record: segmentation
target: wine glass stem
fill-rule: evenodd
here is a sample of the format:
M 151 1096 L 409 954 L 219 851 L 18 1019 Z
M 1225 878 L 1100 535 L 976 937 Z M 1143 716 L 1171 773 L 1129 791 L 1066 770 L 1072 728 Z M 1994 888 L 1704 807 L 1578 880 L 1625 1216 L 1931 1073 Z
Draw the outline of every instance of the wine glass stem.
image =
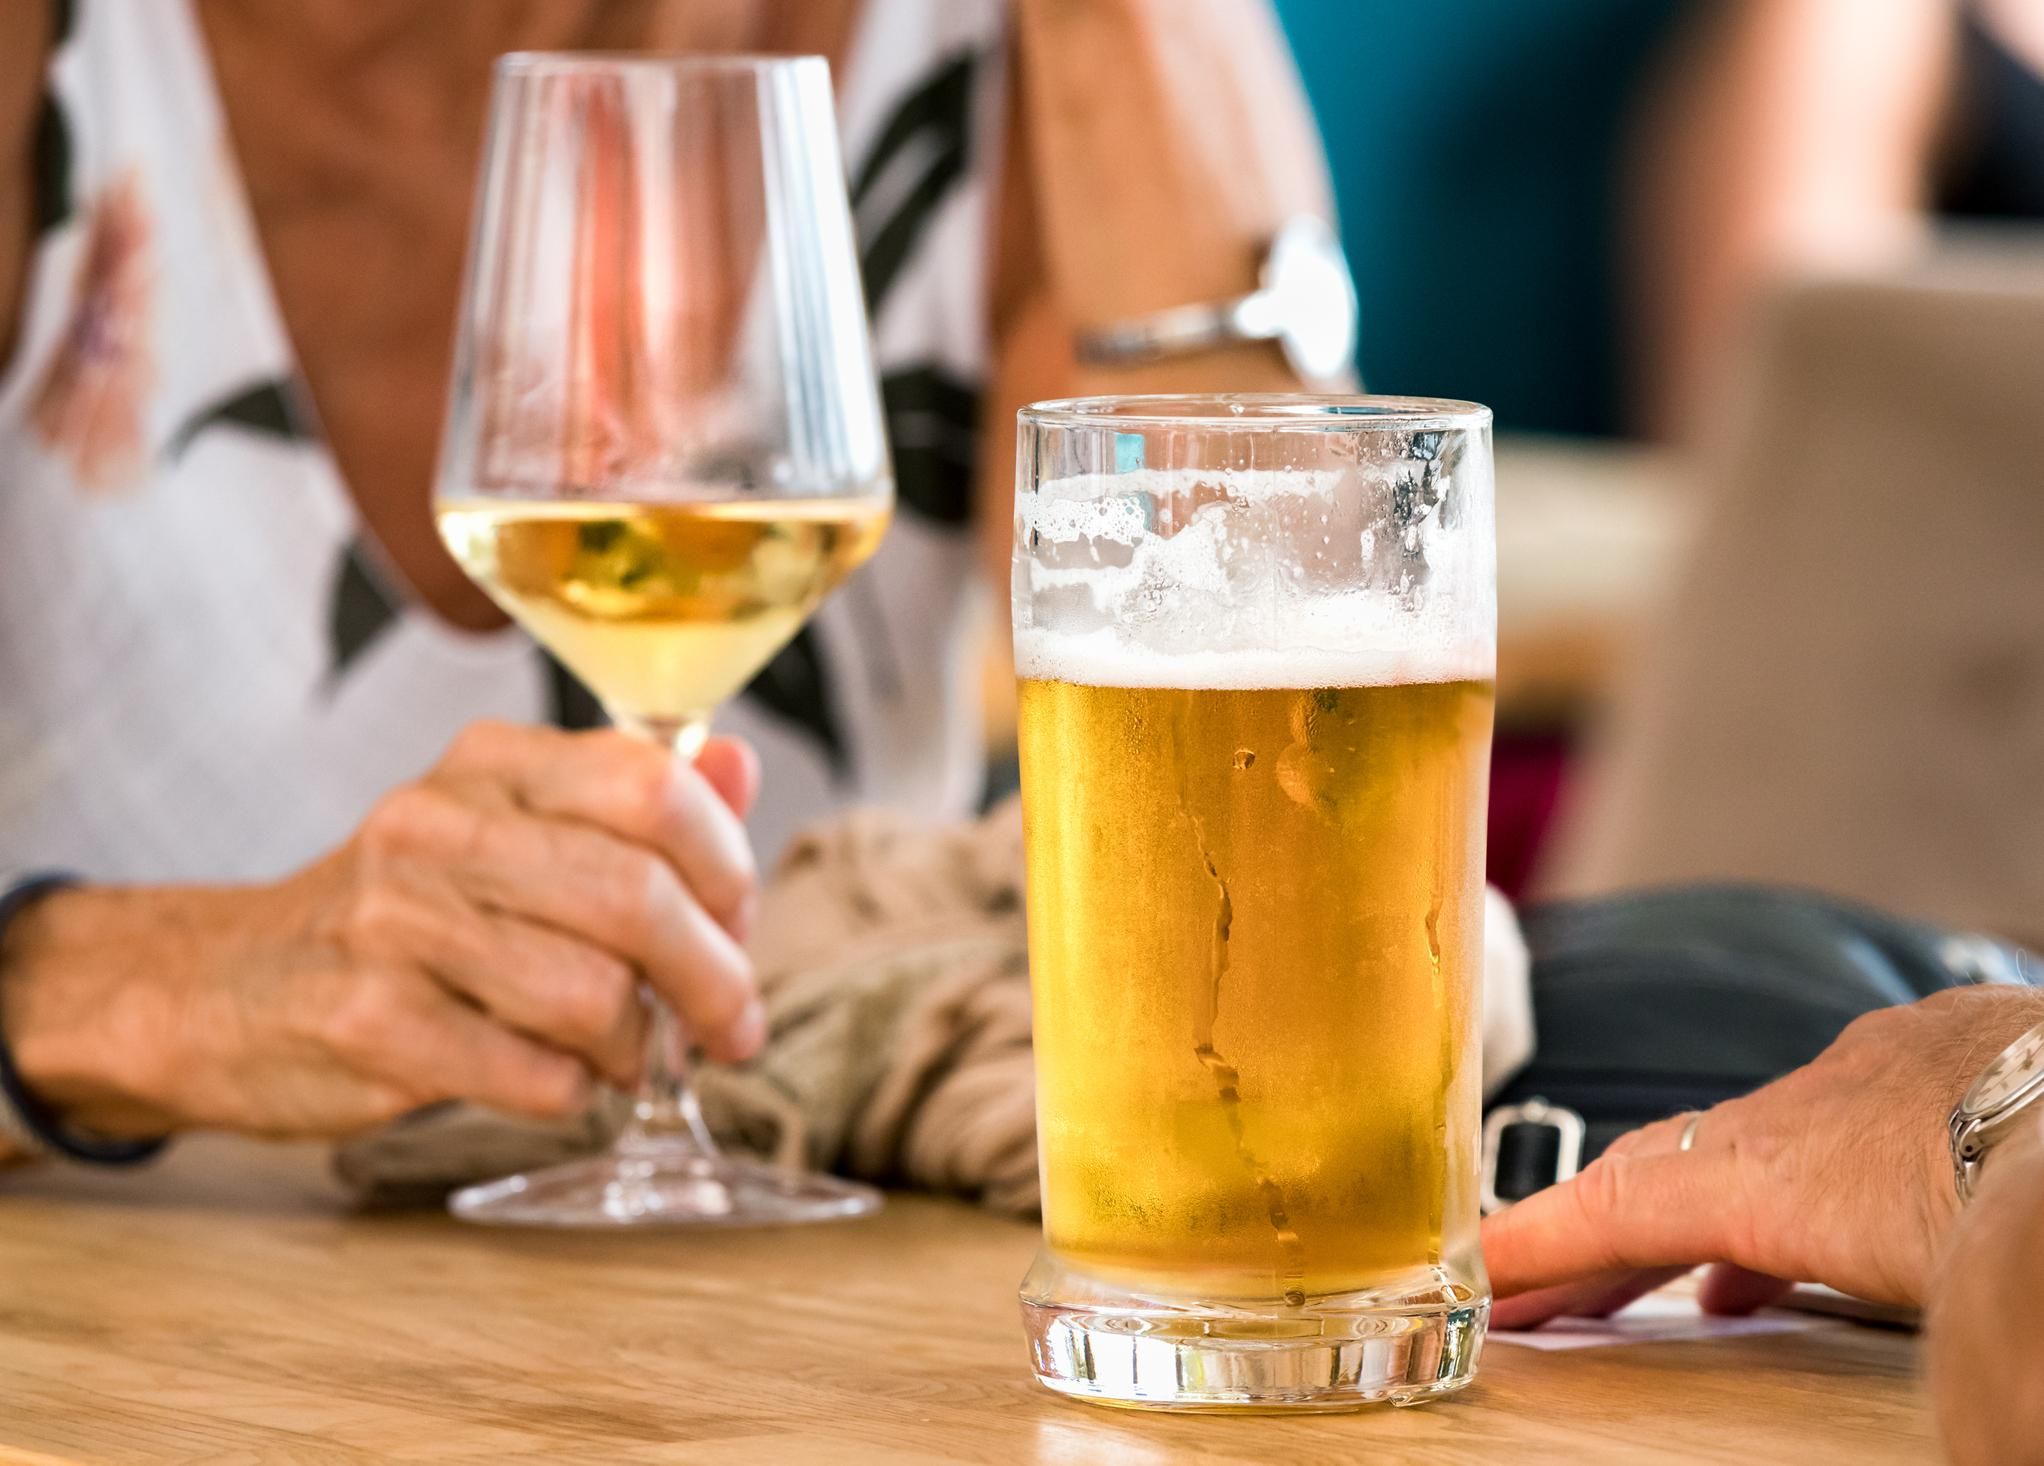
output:
M 646 1063 L 633 1099 L 632 1111 L 615 1144 L 623 1152 L 687 1149 L 714 1156 L 718 1150 L 710 1135 L 688 1077 L 684 1035 L 677 1019 L 664 1001 L 649 992 L 649 1039 Z
M 711 1157 L 718 1153 L 688 1078 L 686 1039 L 679 1020 L 665 1001 L 649 988 L 646 993 L 649 1012 L 648 1050 L 640 1081 L 634 1093 L 632 1111 L 616 1141 L 616 1149 L 625 1153 L 692 1151 Z M 707 713 L 672 719 L 639 717 L 608 708 L 613 723 L 625 731 L 671 748 L 678 757 L 692 761 L 707 741 L 710 723 Z
M 626 713 L 606 705 L 606 712 L 615 726 L 633 735 L 670 748 L 679 758 L 692 762 L 707 742 L 710 730 L 710 719 L 707 713 L 692 714 L 676 718 L 643 717 Z

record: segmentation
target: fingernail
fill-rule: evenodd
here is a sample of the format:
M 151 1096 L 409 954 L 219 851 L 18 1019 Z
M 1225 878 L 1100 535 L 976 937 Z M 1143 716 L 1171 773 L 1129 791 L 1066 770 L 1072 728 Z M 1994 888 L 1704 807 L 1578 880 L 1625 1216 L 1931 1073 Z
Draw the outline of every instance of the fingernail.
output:
M 739 1061 L 747 1060 L 755 1056 L 763 1047 L 768 1031 L 767 1015 L 762 1002 L 755 997 L 747 1006 L 731 1032 L 731 1043 L 733 1051 Z

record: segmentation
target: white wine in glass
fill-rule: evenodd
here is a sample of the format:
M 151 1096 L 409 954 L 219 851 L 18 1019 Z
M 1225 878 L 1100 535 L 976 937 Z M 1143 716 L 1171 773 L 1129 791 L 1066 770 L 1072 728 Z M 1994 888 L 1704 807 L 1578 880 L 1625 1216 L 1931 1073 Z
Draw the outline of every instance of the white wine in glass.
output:
M 741 689 L 804 624 L 822 599 L 873 553 L 889 519 L 885 497 L 666 503 L 449 501 L 437 509 L 442 537 L 468 574 L 594 692 L 614 721 L 693 756 L 706 736 L 712 710 Z
M 498 65 L 436 493 L 440 534 L 465 571 L 592 691 L 618 726 L 691 758 L 702 748 L 716 707 L 738 693 L 879 544 L 894 500 L 825 63 L 819 59 L 509 55 Z M 686 1080 L 685 1043 L 665 1005 L 655 1000 L 648 1063 L 626 1127 L 608 1153 L 458 1191 L 449 1207 L 468 1221 L 548 1226 L 763 1225 L 858 1215 L 880 1204 L 871 1187 L 723 1155 L 710 1138 Z

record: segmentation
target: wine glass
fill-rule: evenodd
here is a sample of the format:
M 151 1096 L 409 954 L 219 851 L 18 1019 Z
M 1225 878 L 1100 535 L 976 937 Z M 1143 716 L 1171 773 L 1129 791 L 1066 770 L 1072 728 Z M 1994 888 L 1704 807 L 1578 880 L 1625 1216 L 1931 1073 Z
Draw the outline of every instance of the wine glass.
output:
M 878 544 L 893 495 L 827 72 L 824 60 L 520 54 L 501 58 L 496 75 L 435 497 L 441 535 L 470 576 L 593 691 L 617 726 L 692 758 L 703 746 L 714 708 L 740 690 Z M 854 1216 L 880 1204 L 872 1188 L 726 1156 L 712 1142 L 686 1078 L 684 1040 L 666 1006 L 652 998 L 651 1052 L 629 1121 L 608 1153 L 458 1191 L 450 1210 L 469 1221 L 552 1226 L 750 1225 Z

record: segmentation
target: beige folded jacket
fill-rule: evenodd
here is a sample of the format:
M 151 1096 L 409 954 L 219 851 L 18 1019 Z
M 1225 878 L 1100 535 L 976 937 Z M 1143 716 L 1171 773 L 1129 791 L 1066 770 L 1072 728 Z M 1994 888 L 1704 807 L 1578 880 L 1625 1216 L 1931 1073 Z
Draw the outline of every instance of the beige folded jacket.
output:
M 1011 800 L 977 823 L 932 830 L 883 811 L 860 811 L 804 834 L 790 847 L 764 896 L 752 950 L 769 1018 L 770 1040 L 760 1057 L 741 1068 L 703 1063 L 694 1074 L 707 1120 L 720 1141 L 781 1160 L 971 1198 L 998 1212 L 1021 1215 L 1037 1209 L 1037 1186 L 1019 804 Z M 466 1105 L 436 1108 L 338 1150 L 340 1176 L 372 1203 L 429 1203 L 456 1186 L 584 1153 L 605 1143 L 629 1106 L 615 1095 L 584 1118 L 553 1126 L 511 1120 Z M 1486 920 L 1485 1089 L 1491 1090 L 1532 1051 L 1525 952 L 1509 907 L 1493 892 Z

